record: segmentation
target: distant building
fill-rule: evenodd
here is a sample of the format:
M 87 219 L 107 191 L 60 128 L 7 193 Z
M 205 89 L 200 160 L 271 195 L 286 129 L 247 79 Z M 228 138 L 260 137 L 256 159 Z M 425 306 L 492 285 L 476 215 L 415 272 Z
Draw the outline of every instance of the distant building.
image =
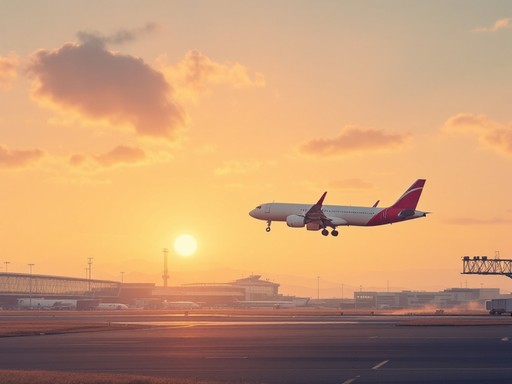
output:
M 277 298 L 279 295 L 278 290 L 280 285 L 269 281 L 261 280 L 261 275 L 251 275 L 251 276 L 233 281 L 231 285 L 244 288 L 245 292 L 245 300 L 249 301 L 266 300 L 271 300 Z
M 166 288 L 162 287 L 155 287 L 151 295 L 167 301 L 191 301 L 199 303 L 204 306 L 235 306 L 239 302 L 243 301 L 264 300 L 275 300 L 281 297 L 278 292 L 279 284 L 268 281 L 261 280 L 261 275 L 252 275 L 248 277 L 236 280 L 230 283 L 225 283 L 221 284 L 213 283 L 185 284 L 181 286 L 171 287 Z
M 202 283 L 200 284 L 188 284 L 180 286 L 170 287 L 153 287 L 151 295 L 153 298 L 157 298 L 161 301 L 166 301 L 170 302 L 177 301 L 186 301 L 195 302 L 203 306 L 211 307 L 224 306 L 233 306 L 237 301 L 244 300 L 246 290 L 242 287 L 237 287 L 230 284 Z
M 434 306 L 441 309 L 466 306 L 470 303 L 477 303 L 481 308 L 485 308 L 485 301 L 499 296 L 499 288 L 482 288 L 478 289 L 466 288 L 452 288 L 437 292 L 410 291 L 392 292 L 354 292 L 355 308 L 362 309 L 391 309 L 414 308 L 420 308 L 430 306 Z
M 117 299 L 120 293 L 121 283 L 113 281 L 97 280 L 55 276 L 13 273 L 0 273 L 0 307 L 5 308 L 12 308 L 16 306 L 18 302 L 18 298 L 49 298 L 68 299 L 83 299 L 100 298 L 107 301 Z

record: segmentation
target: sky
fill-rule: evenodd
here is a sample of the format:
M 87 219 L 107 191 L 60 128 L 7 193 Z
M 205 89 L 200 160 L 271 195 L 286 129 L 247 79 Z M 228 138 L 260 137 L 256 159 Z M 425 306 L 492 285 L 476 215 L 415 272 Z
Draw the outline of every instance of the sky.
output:
M 0 268 L 27 274 L 33 262 L 33 273 L 85 277 L 88 258 L 93 257 L 92 278 L 162 284 L 163 248 L 169 248 L 170 284 L 227 282 L 255 273 L 279 284 L 284 294 L 316 295 L 319 283 L 321 297 L 351 297 L 354 290 L 437 290 L 454 287 L 496 287 L 510 293 L 512 281 L 505 277 L 461 275 L 463 255 L 511 258 L 512 168 L 512 7 L 509 1 L 151 1 L 0 1 L 0 143 Z M 313 203 L 327 190 L 326 204 L 370 206 L 378 199 L 381 206 L 391 205 L 418 177 L 428 179 L 417 209 L 430 212 L 427 218 L 380 227 L 341 227 L 337 238 L 273 222 L 271 233 L 265 232 L 265 222 L 252 219 L 247 212 L 265 201 Z M 197 252 L 184 258 L 171 249 L 175 238 L 186 233 L 197 239 Z

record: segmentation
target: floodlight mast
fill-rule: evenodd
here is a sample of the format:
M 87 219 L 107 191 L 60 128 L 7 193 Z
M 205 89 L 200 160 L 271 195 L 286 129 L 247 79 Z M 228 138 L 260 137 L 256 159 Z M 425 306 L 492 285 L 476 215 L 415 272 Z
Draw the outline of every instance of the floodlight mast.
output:
M 163 279 L 163 284 L 166 289 L 168 286 L 169 273 L 168 272 L 168 249 L 166 248 L 163 249 L 164 259 L 164 269 L 162 277 Z

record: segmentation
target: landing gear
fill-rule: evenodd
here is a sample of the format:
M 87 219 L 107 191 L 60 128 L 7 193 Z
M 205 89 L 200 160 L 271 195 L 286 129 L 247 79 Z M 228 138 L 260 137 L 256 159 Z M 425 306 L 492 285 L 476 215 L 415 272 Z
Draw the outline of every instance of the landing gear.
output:
M 268 221 L 267 222 L 266 232 L 270 232 L 271 230 L 271 226 L 270 228 L 271 222 L 270 220 Z
M 339 234 L 339 232 L 334 228 L 331 232 L 331 234 L 333 237 L 337 237 Z M 321 232 L 323 236 L 328 236 L 329 234 L 329 232 L 325 227 Z

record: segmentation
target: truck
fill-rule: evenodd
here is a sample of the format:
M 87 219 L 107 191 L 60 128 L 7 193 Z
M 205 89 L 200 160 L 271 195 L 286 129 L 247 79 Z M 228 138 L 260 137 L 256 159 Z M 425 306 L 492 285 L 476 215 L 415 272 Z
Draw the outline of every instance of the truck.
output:
M 486 302 L 486 309 L 488 310 L 490 315 L 495 315 L 510 314 L 512 317 L 512 298 L 508 298 L 506 299 L 493 299 L 489 301 Z

